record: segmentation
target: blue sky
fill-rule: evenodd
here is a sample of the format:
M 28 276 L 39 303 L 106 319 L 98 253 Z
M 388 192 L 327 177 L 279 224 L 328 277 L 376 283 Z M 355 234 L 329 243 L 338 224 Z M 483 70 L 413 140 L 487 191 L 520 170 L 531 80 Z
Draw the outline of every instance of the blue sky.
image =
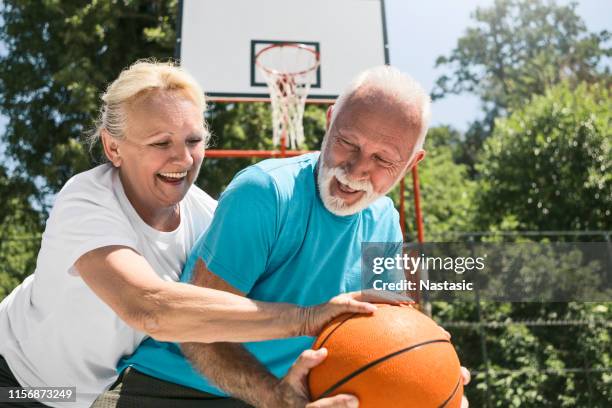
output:
M 470 14 L 479 6 L 484 7 L 494 4 L 494 0 L 385 0 L 391 63 L 421 82 L 427 90 L 431 90 L 436 80 L 444 71 L 434 68 L 435 61 L 439 55 L 448 55 L 455 46 L 459 38 L 471 24 Z M 467 95 L 450 96 L 435 102 L 432 107 L 432 125 L 449 124 L 463 131 L 467 129 L 469 123 L 479 116 L 479 103 L 475 97 Z M 612 30 L 612 0 L 582 0 L 578 2 L 577 12 L 585 21 L 590 31 Z M 557 4 L 569 4 L 569 1 L 558 0 Z
M 492 4 L 494 0 L 385 0 L 387 16 L 387 27 L 389 38 L 391 63 L 410 74 L 424 85 L 430 91 L 436 79 L 443 71 L 434 69 L 435 59 L 441 55 L 447 55 L 455 47 L 457 40 L 471 23 L 470 14 L 479 6 L 487 6 Z M 469 123 L 479 116 L 479 104 L 475 97 L 466 95 L 448 97 L 433 104 L 432 125 L 449 124 L 461 130 L 466 130 Z M 589 31 L 612 30 L 612 0 L 579 0 L 577 8 L 579 15 L 585 20 Z M 3 131 L 7 118 L 0 117 L 0 133 Z M 557 0 L 561 4 L 568 4 L 568 0 Z M 0 52 L 4 52 L 4 47 L 0 43 Z M 0 158 L 3 149 L 0 145 Z

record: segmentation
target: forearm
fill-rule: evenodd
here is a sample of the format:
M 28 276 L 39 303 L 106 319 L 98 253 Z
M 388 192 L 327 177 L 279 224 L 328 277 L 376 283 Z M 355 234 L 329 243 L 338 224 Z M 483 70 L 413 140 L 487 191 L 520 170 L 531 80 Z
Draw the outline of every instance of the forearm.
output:
M 289 407 L 296 406 L 295 393 L 288 387 L 283 384 L 273 375 L 241 345 L 232 343 L 216 343 L 212 344 L 190 343 L 185 343 L 181 345 L 183 353 L 190 361 L 195 368 L 204 375 L 216 386 L 232 396 L 257 407 Z
M 108 246 L 91 251 L 78 258 L 75 265 L 85 283 L 131 327 L 159 340 L 182 342 L 209 342 L 222 341 L 241 342 L 290 337 L 306 333 L 311 309 L 303 309 L 294 305 L 257 302 L 223 291 L 187 284 L 163 281 L 152 269 L 146 259 L 130 248 L 119 246 Z
M 287 303 L 271 303 L 255 301 L 223 291 L 174 282 L 164 282 L 164 284 L 143 297 L 141 309 L 145 311 L 143 318 L 143 330 L 158 340 L 180 342 L 195 342 L 210 343 L 218 341 L 235 342 L 257 341 L 296 336 L 303 333 L 307 310 Z

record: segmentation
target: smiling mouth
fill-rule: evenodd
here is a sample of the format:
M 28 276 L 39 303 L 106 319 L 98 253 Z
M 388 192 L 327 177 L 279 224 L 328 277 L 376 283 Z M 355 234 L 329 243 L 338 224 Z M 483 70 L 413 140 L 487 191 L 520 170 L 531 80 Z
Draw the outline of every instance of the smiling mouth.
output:
M 339 189 L 340 190 L 345 193 L 350 194 L 361 192 L 363 190 L 357 190 L 353 189 L 346 185 L 342 183 L 337 179 L 336 180 L 337 184 Z
M 170 184 L 179 184 L 186 178 L 187 172 L 188 171 L 183 171 L 185 172 L 167 172 L 159 173 L 158 172 L 157 177 L 163 181 Z

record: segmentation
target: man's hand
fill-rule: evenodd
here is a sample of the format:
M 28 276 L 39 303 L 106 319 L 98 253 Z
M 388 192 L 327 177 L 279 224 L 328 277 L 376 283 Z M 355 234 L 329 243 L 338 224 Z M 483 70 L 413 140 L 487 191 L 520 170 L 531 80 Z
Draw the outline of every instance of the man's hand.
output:
M 279 387 L 282 391 L 283 397 L 282 405 L 287 407 L 294 408 L 357 408 L 359 403 L 356 397 L 350 395 L 342 394 L 310 402 L 307 380 L 308 374 L 310 370 L 321 363 L 327 356 L 327 350 L 323 348 L 316 350 L 307 350 L 302 353 L 282 380 Z
M 464 386 L 469 384 L 469 383 L 471 379 L 471 375 L 468 369 L 462 366 L 461 368 L 461 372 Z M 465 395 L 462 398 L 461 408 L 467 408 L 469 407 L 469 403 Z
M 322 330 L 325 325 L 339 315 L 346 313 L 371 313 L 376 310 L 376 306 L 368 302 L 384 303 L 395 305 L 406 305 L 412 303 L 404 296 L 398 295 L 392 292 L 370 291 L 358 291 L 339 295 L 331 299 L 329 302 L 303 309 L 302 327 L 300 331 L 299 335 L 317 336 Z
M 338 295 L 326 303 L 304 309 L 305 316 L 301 335 L 317 336 L 328 322 L 343 313 L 373 313 L 377 306 L 363 301 L 409 306 L 413 303 L 408 297 L 391 292 L 377 291 L 361 291 Z M 280 384 L 290 385 L 293 389 L 298 390 L 297 394 L 303 404 L 308 401 L 307 387 L 305 383 L 309 370 L 323 361 L 327 354 L 325 348 L 318 351 L 305 350 Z M 327 398 L 306 405 L 310 408 L 317 408 L 353 406 L 347 404 L 356 401 L 355 397 L 343 395 L 341 399 Z M 464 385 L 469 384 L 471 377 L 469 371 L 464 367 L 460 367 Z M 463 395 L 461 408 L 468 408 L 469 404 L 467 398 Z M 450 333 L 440 326 L 445 335 L 450 339 Z M 289 392 L 287 397 L 299 398 Z
M 324 347 L 318 350 L 307 350 L 302 353 L 282 380 L 279 385 L 279 389 L 282 390 L 282 405 L 287 407 L 324 408 L 355 408 L 359 406 L 358 399 L 352 395 L 342 394 L 332 397 L 325 398 L 308 403 L 310 399 L 307 381 L 307 377 L 310 370 L 321 363 L 327 356 L 327 351 Z M 470 372 L 464 367 L 460 367 L 464 385 L 468 385 L 471 379 Z M 468 408 L 469 404 L 467 399 L 464 395 L 462 398 L 461 408 Z
M 471 379 L 471 375 L 469 371 L 466 367 L 461 366 L 460 368 L 463 381 L 463 386 L 468 385 Z M 465 395 L 462 398 L 461 408 L 469 408 L 469 403 Z M 451 335 L 451 334 L 443 328 L 439 326 L 450 341 Z

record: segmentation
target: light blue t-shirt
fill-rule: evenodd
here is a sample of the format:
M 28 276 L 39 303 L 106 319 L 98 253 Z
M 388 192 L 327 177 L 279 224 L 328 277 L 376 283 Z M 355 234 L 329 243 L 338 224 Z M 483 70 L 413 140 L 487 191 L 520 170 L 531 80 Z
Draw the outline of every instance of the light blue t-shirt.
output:
M 401 242 L 402 238 L 397 211 L 388 197 L 382 197 L 358 214 L 343 217 L 332 214 L 324 206 L 317 192 L 315 171 L 319 154 L 309 154 L 293 158 L 265 160 L 238 173 L 220 198 L 211 226 L 196 243 L 185 265 L 181 281 L 189 282 L 196 260 L 202 257 L 211 271 L 252 299 L 273 302 L 286 302 L 306 306 L 322 303 L 339 294 L 361 289 L 361 243 L 366 242 Z M 160 342 L 148 338 L 131 356 L 121 360 L 118 366 L 120 372 L 129 365 L 144 373 L 158 378 L 218 395 L 226 395 L 212 385 L 192 368 L 189 362 L 183 357 L 177 344 Z M 283 377 L 301 352 L 311 347 L 314 339 L 309 336 L 287 339 L 246 343 L 245 347 L 276 376 Z

